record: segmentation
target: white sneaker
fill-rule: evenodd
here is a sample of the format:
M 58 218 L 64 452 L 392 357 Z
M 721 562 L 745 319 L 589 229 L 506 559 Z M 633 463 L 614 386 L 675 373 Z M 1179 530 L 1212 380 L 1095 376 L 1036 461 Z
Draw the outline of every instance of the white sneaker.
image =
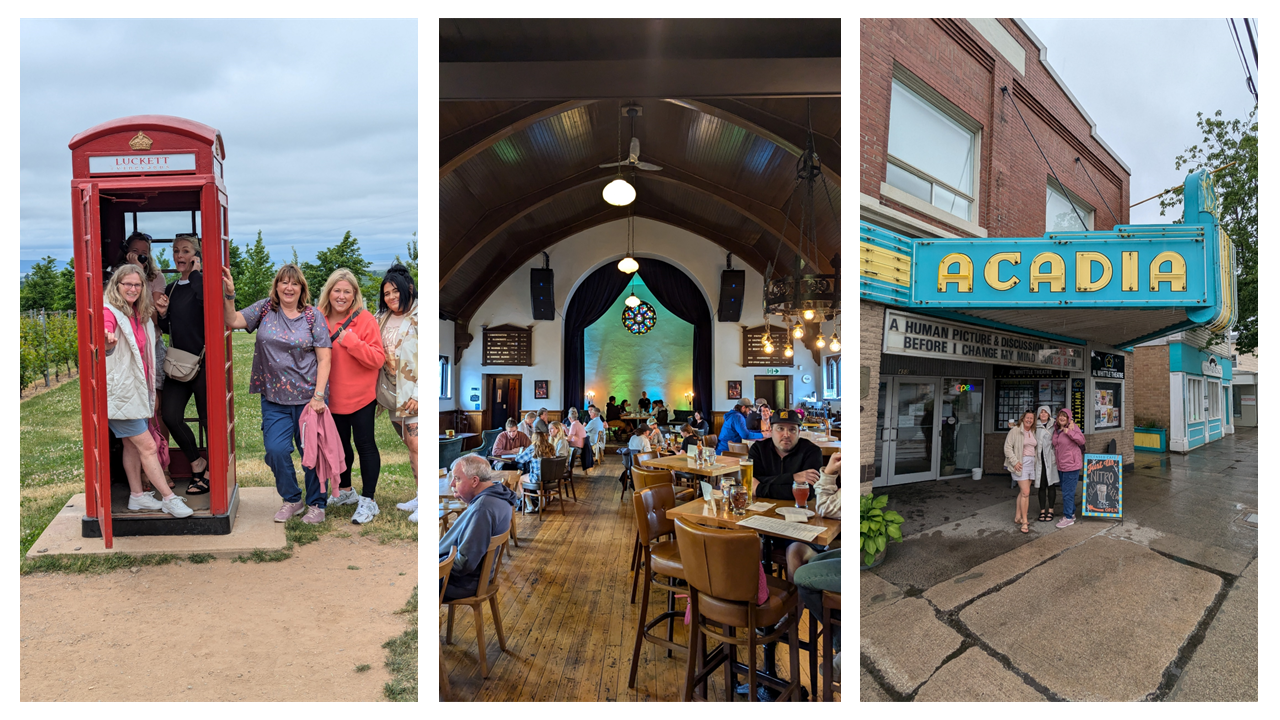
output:
M 397 503 L 396 508 L 403 511 L 415 512 L 418 508 L 418 497 L 415 496 L 415 498 L 405 503 Z
M 418 512 L 416 508 L 408 518 L 408 521 L 416 523 L 418 522 Z
M 195 512 L 187 506 L 185 498 L 175 494 L 161 501 L 160 505 L 163 512 L 167 513 L 177 518 L 184 518 L 192 515 Z
M 162 503 L 154 498 L 154 491 L 148 491 L 135 498 L 131 493 L 127 508 L 131 511 L 147 510 L 150 511 L 162 509 Z
M 358 499 L 358 506 L 352 517 L 351 523 L 360 525 L 365 524 L 371 521 L 373 517 L 379 514 L 379 508 L 374 500 L 360 496 Z
M 325 506 L 330 507 L 357 503 L 359 496 L 354 492 L 353 488 L 340 488 L 339 494 L 335 497 L 328 498 Z

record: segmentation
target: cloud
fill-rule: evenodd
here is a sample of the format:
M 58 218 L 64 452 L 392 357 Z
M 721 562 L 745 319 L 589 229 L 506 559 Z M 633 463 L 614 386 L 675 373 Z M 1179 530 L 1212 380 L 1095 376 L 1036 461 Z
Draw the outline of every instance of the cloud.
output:
M 293 245 L 304 260 L 338 241 L 346 229 L 354 232 L 368 258 L 382 263 L 401 253 L 417 227 L 417 21 L 407 20 L 23 20 L 21 24 L 21 258 L 26 262 L 49 254 L 62 260 L 71 258 L 70 153 L 66 143 L 77 133 L 115 117 L 142 114 L 185 116 L 221 130 L 226 146 L 225 178 L 229 192 L 231 235 L 240 244 L 253 240 L 260 229 L 275 259 L 288 256 Z

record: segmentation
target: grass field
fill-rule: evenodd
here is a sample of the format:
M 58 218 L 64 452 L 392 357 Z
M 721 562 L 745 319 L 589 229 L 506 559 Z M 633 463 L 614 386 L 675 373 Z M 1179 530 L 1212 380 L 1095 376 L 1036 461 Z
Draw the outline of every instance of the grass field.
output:
M 20 556 L 25 554 L 70 496 L 84 491 L 79 381 L 75 380 L 21 403 L 20 436 Z M 384 415 L 377 420 L 376 437 L 382 460 L 377 496 L 381 512 L 373 522 L 361 527 L 348 522 L 356 506 L 348 505 L 328 510 L 326 521 L 322 526 L 308 526 L 296 518 L 289 521 L 285 529 L 292 544 L 305 544 L 328 532 L 356 533 L 385 542 L 397 540 L 417 541 L 417 524 L 407 522 L 407 514 L 395 509 L 395 503 L 409 500 L 417 493 L 406 450 Z M 248 378 L 252 360 L 253 336 L 238 332 L 233 334 L 237 436 L 237 476 L 242 487 L 274 487 L 274 479 L 265 463 L 259 396 L 248 394 Z M 24 571 L 61 569 L 85 571 L 114 569 L 114 565 L 106 561 L 100 568 L 89 562 L 63 568 L 57 562 L 24 563 Z M 353 482 L 358 491 L 361 486 L 359 463 L 357 459 Z M 295 452 L 295 465 L 300 486 L 302 479 L 300 459 Z M 194 402 L 188 408 L 188 416 L 195 416 Z M 262 557 L 254 560 L 282 558 Z

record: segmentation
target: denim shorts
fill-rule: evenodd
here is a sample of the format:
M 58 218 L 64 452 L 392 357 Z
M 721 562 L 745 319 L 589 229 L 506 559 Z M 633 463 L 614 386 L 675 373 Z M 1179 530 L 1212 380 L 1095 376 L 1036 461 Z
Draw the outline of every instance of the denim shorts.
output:
M 126 438 L 136 436 L 147 432 L 147 419 L 109 419 L 108 423 L 110 429 L 116 438 Z

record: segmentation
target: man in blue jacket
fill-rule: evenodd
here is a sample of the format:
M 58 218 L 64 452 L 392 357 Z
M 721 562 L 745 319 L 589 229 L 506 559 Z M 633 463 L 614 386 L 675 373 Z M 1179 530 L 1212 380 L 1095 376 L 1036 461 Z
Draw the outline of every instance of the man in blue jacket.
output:
M 501 477 L 487 465 L 485 458 L 475 455 L 466 455 L 456 460 L 451 470 L 450 486 L 458 497 L 468 503 L 468 507 L 440 540 L 440 561 L 446 559 L 451 549 L 457 546 L 458 552 L 453 565 L 445 595 L 446 600 L 473 596 L 478 589 L 481 567 L 492 537 L 510 530 L 512 511 L 518 496 L 500 482 Z
M 754 407 L 752 401 L 747 398 L 740 398 L 732 410 L 725 414 L 723 426 L 719 432 L 716 453 L 723 454 L 728 448 L 728 442 L 741 442 L 746 439 L 760 440 L 764 437 L 762 433 L 748 431 L 747 426 L 747 414 Z

